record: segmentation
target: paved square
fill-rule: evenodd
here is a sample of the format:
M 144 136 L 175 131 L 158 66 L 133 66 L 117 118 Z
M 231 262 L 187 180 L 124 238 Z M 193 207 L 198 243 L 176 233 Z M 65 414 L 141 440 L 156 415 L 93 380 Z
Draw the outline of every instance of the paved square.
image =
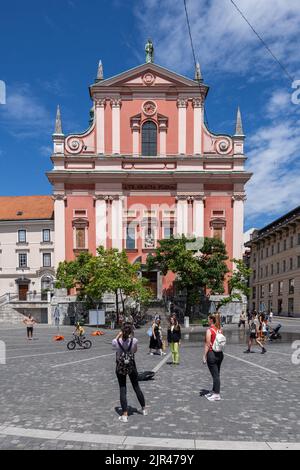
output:
M 5 341 L 7 349 L 7 365 L 0 365 L 1 381 L 0 405 L 1 409 L 0 430 L 0 449 L 67 449 L 218 448 L 227 447 L 230 440 L 232 447 L 273 448 L 280 445 L 299 448 L 300 438 L 300 407 L 299 400 L 300 366 L 292 364 L 291 357 L 294 351 L 291 347 L 291 342 L 300 338 L 300 320 L 284 320 L 282 329 L 284 333 L 282 341 L 267 344 L 267 354 L 261 355 L 258 347 L 255 354 L 243 354 L 247 336 L 234 325 L 227 326 L 225 330 L 228 342 L 221 372 L 221 391 L 222 401 L 212 403 L 199 396 L 201 388 L 210 388 L 212 381 L 207 367 L 201 363 L 204 331 L 185 333 L 181 351 L 181 365 L 176 367 L 163 363 L 156 375 L 155 380 L 141 383 L 150 414 L 145 417 L 137 412 L 138 405 L 130 385 L 128 389 L 128 401 L 132 408 L 128 424 L 118 422 L 119 392 L 114 370 L 114 354 L 111 348 L 111 341 L 116 333 L 108 330 L 105 335 L 91 338 L 94 346 L 88 351 L 68 351 L 65 342 L 54 342 L 52 338 L 56 332 L 55 328 L 40 326 L 36 327 L 34 341 L 27 341 L 24 327 L 0 327 L 0 340 Z M 140 344 L 136 362 L 140 370 L 152 370 L 162 361 L 161 357 L 148 355 L 148 339 L 145 329 L 135 332 Z M 64 326 L 61 330 L 67 340 L 71 336 L 72 328 Z M 86 329 L 89 337 L 92 330 Z

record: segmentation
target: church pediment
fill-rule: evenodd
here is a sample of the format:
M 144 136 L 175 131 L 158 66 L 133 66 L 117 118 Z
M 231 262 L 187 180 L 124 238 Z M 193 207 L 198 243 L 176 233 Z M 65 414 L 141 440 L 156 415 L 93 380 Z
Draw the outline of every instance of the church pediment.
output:
M 109 87 L 150 87 L 155 86 L 180 87 L 199 88 L 199 84 L 194 80 L 188 78 L 169 70 L 156 64 L 150 63 L 146 63 L 108 79 L 98 81 L 90 87 L 92 91 L 100 90 Z M 201 84 L 202 91 L 206 94 L 208 90 L 208 86 Z

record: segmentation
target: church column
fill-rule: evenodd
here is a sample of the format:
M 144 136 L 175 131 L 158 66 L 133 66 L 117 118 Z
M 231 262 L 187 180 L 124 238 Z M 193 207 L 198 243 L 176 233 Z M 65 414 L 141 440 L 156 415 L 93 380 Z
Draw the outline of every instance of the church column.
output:
M 123 248 L 123 196 L 113 196 L 112 205 L 112 222 L 111 220 L 112 226 L 112 248 L 117 248 L 121 251 Z
M 112 112 L 112 154 L 120 154 L 120 117 L 121 99 L 119 98 L 112 98 L 111 100 Z
M 133 156 L 138 156 L 140 153 L 139 147 L 140 137 L 140 124 L 141 120 L 140 117 L 135 117 L 131 119 L 132 138 L 133 140 L 132 141 L 133 151 L 132 149 Z
M 176 211 L 176 216 L 177 224 L 176 231 L 177 235 L 181 235 L 183 234 L 187 235 L 188 229 L 188 203 L 187 196 L 177 196 L 176 198 L 177 202 Z
M 181 98 L 177 100 L 178 114 L 178 153 L 181 154 L 185 154 L 186 152 L 186 113 L 188 102 L 188 101 L 189 100 Z
M 193 234 L 197 237 L 203 237 L 204 235 L 204 202 L 205 198 L 204 195 L 196 195 L 195 197 L 194 195 L 193 210 Z
M 104 133 L 105 125 L 105 110 L 106 100 L 104 99 L 97 99 L 95 100 L 96 112 L 96 128 L 97 150 L 97 154 L 104 154 L 105 152 L 105 131 Z
M 243 238 L 244 228 L 244 201 L 246 200 L 245 193 L 234 193 L 232 198 L 233 202 L 233 258 L 238 259 L 242 259 L 243 253 L 243 246 L 244 242 Z
M 202 133 L 203 111 L 203 100 L 200 98 L 194 98 L 192 102 L 193 102 L 194 114 L 194 148 L 193 152 L 196 156 L 197 155 L 201 154 L 202 150 Z
M 164 157 L 164 155 L 165 157 L 167 152 L 166 145 L 166 140 L 168 124 L 168 118 L 158 117 L 159 127 L 160 147 L 160 156 Z
M 54 221 L 55 243 L 55 268 L 57 269 L 59 263 L 65 261 L 65 196 L 61 194 L 53 195 L 54 203 Z
M 107 249 L 107 234 L 106 230 L 107 224 L 107 201 L 105 200 L 105 196 L 101 195 L 96 195 L 95 198 L 96 225 L 96 247 L 97 249 L 100 245 Z

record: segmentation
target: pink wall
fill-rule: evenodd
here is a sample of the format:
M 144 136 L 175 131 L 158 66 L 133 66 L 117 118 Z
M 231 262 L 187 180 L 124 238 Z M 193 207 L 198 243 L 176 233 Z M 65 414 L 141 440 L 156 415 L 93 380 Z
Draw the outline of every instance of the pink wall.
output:
M 74 260 L 73 241 L 73 231 L 72 222 L 74 218 L 74 210 L 87 209 L 87 217 L 89 222 L 88 233 L 88 243 L 89 251 L 94 254 L 96 253 L 95 221 L 95 214 L 94 201 L 92 195 L 86 196 L 74 196 L 68 195 L 65 212 L 65 221 L 66 243 L 66 260 Z

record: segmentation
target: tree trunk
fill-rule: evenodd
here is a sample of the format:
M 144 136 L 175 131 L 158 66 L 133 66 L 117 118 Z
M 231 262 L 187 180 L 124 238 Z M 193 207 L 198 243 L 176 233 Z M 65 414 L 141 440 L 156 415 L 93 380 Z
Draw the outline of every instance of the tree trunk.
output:
M 116 317 L 117 325 L 119 325 L 119 311 L 118 296 L 118 290 L 115 291 L 116 303 Z

